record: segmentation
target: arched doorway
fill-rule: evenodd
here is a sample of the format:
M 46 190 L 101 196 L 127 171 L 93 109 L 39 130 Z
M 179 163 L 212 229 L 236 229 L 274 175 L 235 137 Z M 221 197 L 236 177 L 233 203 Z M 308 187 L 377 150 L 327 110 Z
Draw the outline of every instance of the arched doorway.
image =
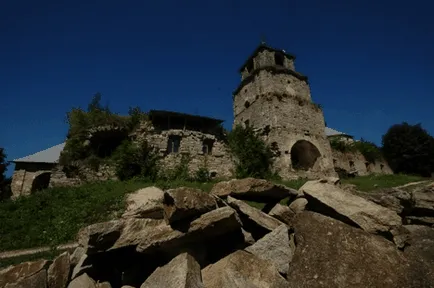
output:
M 35 177 L 35 178 L 32 183 L 31 193 L 32 191 L 32 193 L 36 191 L 42 190 L 48 188 L 50 182 L 51 176 L 51 172 L 44 172 Z
M 317 160 L 321 155 L 318 149 L 311 142 L 304 140 L 299 140 L 292 146 L 290 155 L 291 157 L 292 167 L 297 170 L 308 170 L 314 166 Z

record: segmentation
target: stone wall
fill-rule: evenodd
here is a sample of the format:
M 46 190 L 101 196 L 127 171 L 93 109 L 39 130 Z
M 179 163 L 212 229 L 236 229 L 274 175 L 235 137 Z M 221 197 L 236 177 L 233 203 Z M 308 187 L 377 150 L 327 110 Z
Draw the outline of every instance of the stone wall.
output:
M 371 174 L 375 173 L 382 174 L 393 174 L 393 172 L 385 160 L 380 160 L 373 163 L 369 163 L 360 152 L 344 153 L 336 150 L 332 150 L 333 159 L 333 163 L 336 168 L 340 168 L 345 170 L 349 172 L 357 172 L 357 175 L 362 176 Z
M 29 195 L 36 190 L 44 188 L 44 186 L 48 186 L 50 179 L 51 171 L 55 165 L 47 163 L 20 163 L 16 163 L 14 172 L 12 178 L 11 188 L 12 194 L 12 198 L 16 198 L 22 196 Z
M 177 129 L 166 130 L 160 131 L 151 126 L 147 123 L 143 123 L 136 133 L 137 142 L 146 141 L 151 145 L 157 149 L 161 158 L 160 165 L 162 172 L 166 171 L 170 171 L 176 167 L 180 162 L 182 154 L 188 154 L 191 159 L 189 166 L 190 174 L 192 175 L 201 168 L 207 168 L 213 177 L 222 178 L 227 178 L 232 176 L 232 172 L 234 168 L 232 159 L 226 145 L 222 139 L 216 135 L 204 133 L 196 131 Z M 178 153 L 167 153 L 169 136 L 179 136 L 181 139 Z M 211 153 L 204 153 L 203 146 L 205 140 L 212 143 Z

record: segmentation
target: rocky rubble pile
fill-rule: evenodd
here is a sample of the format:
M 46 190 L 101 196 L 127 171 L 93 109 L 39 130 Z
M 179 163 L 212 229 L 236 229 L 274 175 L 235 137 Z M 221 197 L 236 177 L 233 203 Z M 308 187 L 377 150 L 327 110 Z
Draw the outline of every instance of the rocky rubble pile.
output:
M 333 178 L 307 182 L 298 191 L 260 179 L 247 178 L 217 183 L 209 195 L 197 189 L 182 187 L 165 191 L 152 186 L 128 195 L 126 210 L 121 219 L 95 224 L 82 229 L 78 234 L 79 246 L 72 255 L 64 252 L 53 261 L 40 260 L 9 267 L 0 272 L 0 287 L 53 288 L 107 288 L 112 287 L 133 288 L 203 288 L 358 287 L 434 287 L 434 229 L 428 225 L 407 225 L 408 212 L 403 219 L 403 209 L 417 210 L 417 217 L 432 217 L 434 209 L 432 199 L 434 191 L 410 196 L 413 209 L 406 208 L 401 193 L 388 193 L 373 200 L 371 196 L 341 189 L 338 179 Z M 255 209 L 244 201 L 266 203 L 262 210 Z M 422 221 L 417 224 L 430 224 Z

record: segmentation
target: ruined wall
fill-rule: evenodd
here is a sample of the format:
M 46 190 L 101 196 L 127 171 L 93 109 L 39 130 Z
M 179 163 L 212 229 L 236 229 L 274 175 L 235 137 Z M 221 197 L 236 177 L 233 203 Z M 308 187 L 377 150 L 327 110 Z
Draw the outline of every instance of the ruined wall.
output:
M 162 158 L 160 162 L 162 172 L 169 171 L 177 166 L 181 159 L 181 154 L 188 154 L 191 158 L 189 168 L 191 175 L 201 168 L 207 168 L 214 177 L 221 178 L 227 178 L 232 176 L 233 170 L 233 162 L 227 147 L 225 143 L 215 135 L 204 133 L 197 131 L 176 129 L 160 131 L 146 123 L 143 123 L 136 133 L 138 142 L 146 140 L 149 144 L 156 148 Z M 169 137 L 172 135 L 181 137 L 180 145 L 178 153 L 168 153 L 167 149 Z M 204 140 L 209 139 L 213 142 L 211 154 L 204 153 L 202 149 Z
M 54 164 L 44 163 L 16 163 L 14 172 L 12 178 L 11 188 L 12 194 L 12 198 L 14 199 L 20 196 L 30 195 L 33 191 L 39 188 L 39 186 L 46 184 L 48 186 L 50 179 L 49 177 L 54 166 Z
M 357 175 L 362 176 L 376 173 L 379 174 L 393 174 L 393 172 L 385 160 L 380 160 L 373 163 L 369 163 L 360 152 L 344 153 L 336 150 L 332 150 L 333 159 L 333 163 L 335 167 L 339 168 L 344 169 L 349 172 L 357 171 Z

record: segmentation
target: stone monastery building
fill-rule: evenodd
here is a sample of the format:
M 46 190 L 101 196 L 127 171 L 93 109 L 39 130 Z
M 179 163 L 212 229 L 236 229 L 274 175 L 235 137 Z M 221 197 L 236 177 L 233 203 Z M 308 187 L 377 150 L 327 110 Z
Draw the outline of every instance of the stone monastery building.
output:
M 284 179 L 303 177 L 312 178 L 336 174 L 337 169 L 348 171 L 356 171 L 359 176 L 371 173 L 392 173 L 386 162 L 368 163 L 360 153 L 345 153 L 331 150 L 330 138 L 337 138 L 342 141 L 354 141 L 351 136 L 325 126 L 325 121 L 321 107 L 312 101 L 309 84 L 306 76 L 296 71 L 295 64 L 295 56 L 261 43 L 240 68 L 241 82 L 233 93 L 234 125 L 251 125 L 272 148 L 275 158 L 274 167 Z M 168 169 L 180 161 L 180 155 L 187 152 L 191 156 L 190 171 L 196 170 L 205 164 L 213 177 L 232 177 L 233 161 L 225 144 L 218 133 L 218 127 L 223 121 L 218 119 L 175 112 L 151 110 L 149 114 L 150 123 L 145 123 L 130 135 L 122 135 L 138 142 L 145 140 L 158 149 L 162 159 L 162 166 Z M 12 184 L 13 197 L 29 194 L 36 190 L 50 186 L 73 185 L 81 181 L 64 173 L 58 163 L 59 157 L 66 144 L 62 143 L 29 156 L 13 160 L 16 164 Z M 113 178 L 113 169 L 103 167 L 97 172 L 86 170 L 83 174 L 89 180 Z M 103 137 L 107 131 L 95 129 L 88 141 L 113 141 Z

